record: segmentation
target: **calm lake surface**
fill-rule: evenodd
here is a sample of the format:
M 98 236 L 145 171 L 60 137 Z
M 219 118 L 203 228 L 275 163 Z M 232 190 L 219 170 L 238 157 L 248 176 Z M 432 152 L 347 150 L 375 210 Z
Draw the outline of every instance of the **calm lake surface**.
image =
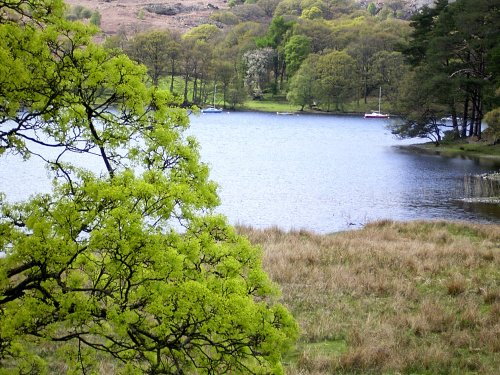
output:
M 275 226 L 285 229 L 306 229 L 321 233 L 326 233 L 360 227 L 368 222 L 379 219 L 409 220 L 418 219 L 451 219 L 481 222 L 500 223 L 500 207 L 493 205 L 464 203 L 464 176 L 499 170 L 499 164 L 464 159 L 416 154 L 402 150 L 398 146 L 419 142 L 398 140 L 385 128 L 390 120 L 364 119 L 360 117 L 317 115 L 282 116 L 274 114 L 244 112 L 238 113 L 204 114 L 191 117 L 192 125 L 189 131 L 200 142 L 202 161 L 210 166 L 211 176 L 220 186 L 219 193 L 222 203 L 218 211 L 226 215 L 231 223 L 249 225 L 260 228 Z M 26 199 L 33 193 L 47 191 L 50 187 L 44 168 L 36 159 L 25 164 L 11 156 L 0 157 L 0 188 L 11 201 Z
M 324 233 L 359 227 L 368 222 L 379 219 L 409 220 L 416 219 L 453 219 L 500 223 L 500 209 L 496 205 L 464 204 L 464 176 L 498 170 L 500 165 L 458 158 L 446 158 L 439 156 L 417 154 L 402 150 L 396 146 L 420 142 L 416 140 L 400 141 L 385 128 L 390 120 L 343 116 L 315 115 L 298 115 L 288 116 L 250 112 L 241 113 L 204 114 L 192 117 L 192 127 L 190 131 L 200 141 L 202 160 L 210 165 L 212 178 L 219 183 L 222 203 L 220 210 L 234 224 L 252 225 L 260 228 L 275 226 L 285 229 L 306 229 Z

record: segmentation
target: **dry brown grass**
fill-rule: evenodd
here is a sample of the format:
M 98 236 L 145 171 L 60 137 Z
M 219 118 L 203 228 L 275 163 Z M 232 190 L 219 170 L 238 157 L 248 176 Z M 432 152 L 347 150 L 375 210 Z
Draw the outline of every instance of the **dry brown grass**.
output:
M 288 370 L 290 374 L 371 373 L 468 373 L 494 374 L 500 366 L 500 225 L 480 225 L 438 222 L 419 222 L 399 223 L 385 221 L 371 224 L 361 230 L 330 235 L 318 235 L 304 231 L 285 233 L 275 228 L 266 230 L 240 229 L 253 243 L 262 245 L 264 252 L 264 266 L 270 275 L 282 288 L 284 301 L 299 322 L 303 333 L 296 354 Z M 333 344 L 330 351 L 311 351 L 310 347 L 322 343 Z

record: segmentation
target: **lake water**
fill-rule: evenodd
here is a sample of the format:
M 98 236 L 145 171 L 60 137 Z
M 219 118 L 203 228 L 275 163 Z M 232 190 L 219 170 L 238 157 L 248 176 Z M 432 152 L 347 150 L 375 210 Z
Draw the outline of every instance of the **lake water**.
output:
M 222 203 L 218 211 L 226 215 L 231 223 L 250 225 L 260 228 L 275 226 L 285 229 L 306 229 L 321 233 L 325 233 L 360 227 L 370 221 L 381 219 L 407 220 L 418 219 L 452 219 L 500 223 L 500 210 L 498 206 L 485 204 L 481 205 L 465 203 L 463 181 L 465 175 L 499 170 L 500 165 L 465 159 L 416 154 L 401 150 L 397 146 L 418 142 L 398 140 L 385 128 L 389 120 L 368 119 L 346 116 L 310 115 L 279 116 L 275 114 L 245 112 L 239 113 L 204 114 L 191 117 L 192 125 L 188 133 L 195 135 L 200 144 L 202 160 L 210 166 L 211 176 L 220 186 L 219 193 Z M 41 163 L 34 159 L 25 165 L 13 157 L 1 157 L 0 162 L 0 190 L 6 193 L 9 200 L 26 199 L 31 193 L 49 190 L 50 186 Z
M 191 132 L 200 141 L 202 160 L 210 165 L 213 179 L 220 184 L 221 210 L 233 224 L 246 224 L 261 228 L 275 225 L 284 229 L 307 229 L 323 233 L 358 227 L 377 219 L 411 220 L 416 219 L 452 219 L 482 222 L 500 222 L 500 207 L 492 205 L 465 204 L 463 200 L 464 196 L 463 180 L 465 175 L 499 170 L 500 165 L 464 159 L 417 154 L 401 150 L 397 146 L 420 142 L 416 140 L 398 140 L 385 128 L 390 120 L 346 116 L 308 115 L 287 116 L 250 112 L 244 113 L 205 114 L 193 116 Z

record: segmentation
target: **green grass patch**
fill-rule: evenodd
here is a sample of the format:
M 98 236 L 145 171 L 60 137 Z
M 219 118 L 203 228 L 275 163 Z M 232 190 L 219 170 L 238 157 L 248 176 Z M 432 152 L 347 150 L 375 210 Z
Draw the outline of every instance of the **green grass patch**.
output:
M 459 224 L 454 223 L 450 223 L 446 225 L 446 230 L 447 228 L 448 232 L 454 236 L 462 236 L 467 238 L 473 241 L 477 241 L 481 240 L 482 235 L 478 231 L 477 229 L 469 227 L 470 226 Z
M 486 142 L 479 142 L 467 143 L 463 141 L 458 141 L 456 142 L 445 142 L 438 146 L 433 143 L 427 143 L 417 146 L 422 150 L 427 152 L 436 153 L 446 156 L 458 156 L 481 157 L 487 157 L 500 158 L 500 144 L 495 145 L 489 144 Z
M 340 355 L 346 352 L 348 347 L 345 340 L 331 340 L 329 341 L 325 341 L 312 343 L 308 343 L 303 346 L 303 350 L 308 350 L 317 353 L 331 355 Z
M 247 110 L 266 112 L 296 112 L 300 110 L 300 107 L 291 105 L 289 102 L 282 100 L 248 100 L 243 104 L 243 108 Z

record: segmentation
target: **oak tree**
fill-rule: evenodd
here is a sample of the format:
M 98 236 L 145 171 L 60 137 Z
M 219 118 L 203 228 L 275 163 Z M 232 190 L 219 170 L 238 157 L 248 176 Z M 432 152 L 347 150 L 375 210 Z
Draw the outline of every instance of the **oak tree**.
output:
M 54 365 L 62 361 L 72 373 L 98 373 L 100 362 L 114 363 L 115 372 L 132 374 L 201 373 L 282 373 L 281 357 L 297 335 L 296 324 L 287 310 L 276 301 L 277 291 L 262 269 L 260 250 L 238 235 L 226 220 L 212 212 L 218 203 L 215 184 L 210 181 L 207 167 L 200 162 L 196 141 L 184 134 L 190 118 L 172 94 L 147 85 L 146 69 L 121 54 L 111 53 L 91 41 L 97 29 L 64 20 L 62 3 L 58 0 L 1 3 L 0 22 L 0 151 L 28 157 L 41 157 L 45 162 L 53 182 L 53 190 L 13 204 L 6 196 L 0 196 L 0 324 L 0 367 L 3 374 L 56 372 Z

